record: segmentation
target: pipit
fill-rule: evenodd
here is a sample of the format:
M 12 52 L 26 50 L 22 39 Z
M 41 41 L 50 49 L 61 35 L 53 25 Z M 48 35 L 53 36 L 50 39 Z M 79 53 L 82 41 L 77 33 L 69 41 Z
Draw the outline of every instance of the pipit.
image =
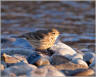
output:
M 17 36 L 17 38 L 26 38 L 32 46 L 34 48 L 38 50 L 45 50 L 49 48 L 54 45 L 55 42 L 57 37 L 59 36 L 59 31 L 58 30 L 53 28 L 54 29 L 43 30 L 39 30 L 35 32 L 29 32 L 22 35 Z

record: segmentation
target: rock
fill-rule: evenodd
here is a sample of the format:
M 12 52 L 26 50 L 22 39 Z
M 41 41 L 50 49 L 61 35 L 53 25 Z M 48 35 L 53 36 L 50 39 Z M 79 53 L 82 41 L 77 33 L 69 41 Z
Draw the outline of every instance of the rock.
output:
M 48 65 L 43 68 L 47 69 L 48 72 L 47 72 L 46 76 L 61 76 L 65 77 L 65 75 L 61 72 L 59 71 L 54 67 L 50 65 Z
M 5 63 L 15 63 L 20 62 L 20 60 L 14 57 L 8 55 L 4 53 L 2 56 L 3 60 L 4 58 Z
M 33 64 L 37 62 L 35 61 L 38 61 L 42 56 L 36 52 L 32 53 L 27 59 L 27 60 L 29 64 Z
M 38 66 L 49 65 L 50 64 L 49 60 L 45 57 L 42 57 L 38 60 L 37 60 L 35 64 Z
M 89 52 L 91 50 L 89 49 L 84 48 L 79 50 L 84 53 L 86 52 Z
M 54 54 L 61 55 L 65 56 L 70 59 L 71 58 L 73 57 L 70 57 L 77 53 L 75 50 L 74 50 L 69 46 L 57 40 L 55 44 L 54 43 L 54 47 L 53 45 L 50 49 L 54 51 L 56 53 Z
M 5 68 L 3 64 L 0 64 L 1 70 L 2 72 Z
M 95 54 L 91 52 L 88 52 L 84 53 L 84 57 L 83 55 L 84 61 L 86 61 L 89 66 L 92 62 L 92 60 L 95 56 Z
M 79 64 L 75 64 L 71 62 L 66 63 L 57 65 L 55 65 L 53 66 L 59 70 L 70 70 L 83 69 L 87 69 L 89 67 L 84 65 Z
M 85 70 L 84 70 L 75 74 L 71 75 L 74 76 L 92 76 L 94 74 L 94 70 L 90 68 Z
M 76 59 L 72 59 L 72 62 L 76 64 L 80 64 L 85 66 L 88 67 L 87 63 L 81 59 L 77 58 Z
M 34 76 L 39 77 L 45 77 L 47 72 L 47 69 L 44 69 L 40 68 L 42 69 L 38 68 L 33 71 L 27 73 L 27 76 L 30 77 L 36 77 Z
M 14 73 L 12 73 L 1 71 L 1 76 L 4 77 L 16 77 L 16 74 Z
M 19 76 L 19 75 L 26 75 L 29 72 L 38 68 L 35 66 L 30 64 L 26 64 L 26 63 L 22 62 L 15 64 L 13 66 L 11 66 L 9 68 L 7 68 L 3 71 L 2 75 L 4 75 L 5 76 L 6 74 L 10 75 L 12 73 L 12 74 L 15 74 L 16 76 Z M 5 74 L 5 75 L 4 75 Z
M 89 66 L 90 69 L 91 67 L 94 71 L 95 72 L 94 75 L 91 76 L 93 76 L 96 75 L 96 56 L 95 56 L 92 61 L 92 62 Z
M 78 53 L 72 56 L 72 62 L 76 64 L 79 64 L 84 65 L 88 67 L 87 63 L 83 60 L 83 54 Z
M 1 61 L 1 71 L 3 71 L 7 66 L 7 64 L 3 61 Z
M 19 60 L 25 62 L 23 63 L 28 63 L 26 57 L 24 55 L 14 54 L 13 56 Z
M 47 57 L 42 54 L 35 52 L 31 54 L 27 59 L 28 63 L 31 64 L 36 64 L 38 66 L 47 65 L 51 64 L 50 63 Z
M 41 77 L 52 76 L 63 76 L 64 77 L 65 75 L 59 71 L 54 67 L 51 65 L 47 65 L 43 67 L 42 67 L 32 71 L 33 72 L 28 73 L 31 75 L 29 75 L 30 77 L 33 76 L 41 76 L 39 77 L 43 76 Z
M 63 72 L 66 76 L 72 76 L 70 75 L 74 74 L 78 72 L 81 72 L 83 70 L 88 68 L 88 67 L 83 65 L 77 64 L 75 64 L 71 62 L 62 64 L 56 65 L 53 66 L 58 69 L 58 70 Z
M 36 52 L 34 50 L 21 48 L 7 48 L 5 49 L 1 49 L 1 54 L 6 53 L 8 55 L 12 55 L 16 54 L 23 55 L 27 57 L 34 52 Z
M 72 57 L 72 59 L 82 59 L 83 61 L 83 54 L 77 53 L 78 54 L 74 54 Z
M 93 67 L 94 69 L 96 62 L 96 56 L 90 60 L 91 64 L 88 66 L 92 68 Z
M 70 60 L 64 56 L 60 55 L 52 55 L 50 59 L 51 64 L 56 65 L 69 62 Z

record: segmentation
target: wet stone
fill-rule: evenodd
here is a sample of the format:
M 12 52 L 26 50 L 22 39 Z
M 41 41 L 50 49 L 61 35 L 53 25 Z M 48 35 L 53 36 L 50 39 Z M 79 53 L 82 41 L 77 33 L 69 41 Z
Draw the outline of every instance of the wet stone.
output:
M 29 73 L 29 76 L 40 76 L 44 77 L 49 76 L 64 76 L 62 77 L 66 76 L 61 72 L 56 69 L 56 68 L 51 65 L 48 65 L 44 66 L 40 68 L 36 69 Z
M 70 70 L 83 69 L 87 69 L 89 67 L 84 65 L 79 64 L 75 64 L 71 62 L 67 62 L 69 63 L 64 63 L 56 65 L 54 65 L 56 69 L 57 68 L 59 70 Z
M 1 61 L 1 71 L 4 70 L 7 66 L 7 64 L 3 61 Z
M 62 64 L 56 65 L 54 65 L 54 67 L 63 72 L 65 75 L 70 76 L 73 74 L 78 73 L 76 72 L 80 72 L 85 69 L 87 69 L 89 68 L 83 65 L 77 64 L 75 64 L 71 62 Z
M 47 69 L 48 72 L 47 72 L 46 76 L 61 76 L 65 77 L 65 75 L 54 67 L 55 66 L 49 65 L 46 66 L 42 68 Z
M 30 55 L 27 59 L 28 63 L 30 64 L 34 64 L 38 66 L 49 65 L 50 63 L 47 57 L 40 53 L 34 52 L 34 53 Z
M 42 57 L 38 60 L 37 60 L 35 64 L 38 66 L 49 65 L 50 64 L 49 60 L 45 57 Z
M 5 68 L 3 64 L 0 64 L 1 71 L 3 71 Z
M 84 66 L 88 67 L 87 63 L 83 60 L 81 59 L 76 58 L 77 59 L 72 59 L 72 61 L 73 63 L 77 64 L 86 65 Z
M 4 53 L 3 53 L 2 57 L 5 63 L 15 63 L 20 62 L 20 60 L 14 57 L 8 55 Z
M 27 59 L 27 60 L 29 64 L 33 64 L 37 62 L 35 61 L 38 61 L 41 57 L 41 55 L 36 52 L 33 52 Z
M 20 63 L 14 64 L 15 65 L 8 67 L 10 68 L 6 68 L 2 73 L 2 77 L 3 75 L 6 76 L 3 74 L 7 74 L 10 75 L 12 73 L 16 75 L 17 76 L 21 75 L 25 75 L 29 72 L 33 70 L 37 69 L 37 67 L 33 65 L 28 64 L 21 62 Z
M 89 68 L 89 69 L 84 70 L 80 72 L 74 74 L 71 76 L 91 76 L 95 74 L 93 73 L 95 73 L 93 69 Z
M 72 58 L 73 59 L 83 59 L 83 54 L 77 53 L 73 55 Z
M 25 62 L 23 63 L 28 63 L 27 60 L 27 59 L 24 55 L 16 54 L 14 55 L 13 56 L 19 60 Z
M 83 57 L 85 62 L 86 61 L 89 66 L 92 62 L 92 58 L 93 60 L 95 58 L 95 54 L 91 52 L 87 52 L 83 54 L 85 55 Z
M 47 69 L 44 69 L 40 68 L 42 69 L 38 68 L 32 71 L 27 73 L 27 76 L 32 77 L 32 76 L 35 77 L 35 76 L 38 77 L 45 77 L 47 72 Z
M 64 56 L 60 55 L 54 55 L 52 56 L 51 56 L 50 60 L 51 64 L 56 65 L 69 62 L 70 60 Z
M 3 77 L 16 77 L 16 74 L 15 73 L 11 73 L 3 71 L 2 70 L 1 75 Z

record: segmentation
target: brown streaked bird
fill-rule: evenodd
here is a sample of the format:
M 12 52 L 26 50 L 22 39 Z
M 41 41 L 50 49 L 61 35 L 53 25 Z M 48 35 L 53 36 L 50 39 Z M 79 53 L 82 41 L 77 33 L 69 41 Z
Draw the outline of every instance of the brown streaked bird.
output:
M 53 28 L 54 29 L 43 30 L 39 30 L 35 32 L 31 32 L 23 34 L 24 35 L 17 36 L 17 38 L 26 38 L 32 46 L 34 48 L 38 50 L 45 50 L 49 48 L 54 45 L 55 42 L 57 37 L 59 36 L 59 31 L 58 30 Z

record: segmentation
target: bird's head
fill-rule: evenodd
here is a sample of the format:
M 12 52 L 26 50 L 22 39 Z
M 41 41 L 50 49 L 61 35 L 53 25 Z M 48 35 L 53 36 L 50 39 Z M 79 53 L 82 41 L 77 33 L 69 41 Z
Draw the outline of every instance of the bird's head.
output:
M 49 33 L 50 35 L 55 37 L 56 39 L 58 37 L 60 33 L 57 29 L 53 28 L 49 30 L 51 31 Z

